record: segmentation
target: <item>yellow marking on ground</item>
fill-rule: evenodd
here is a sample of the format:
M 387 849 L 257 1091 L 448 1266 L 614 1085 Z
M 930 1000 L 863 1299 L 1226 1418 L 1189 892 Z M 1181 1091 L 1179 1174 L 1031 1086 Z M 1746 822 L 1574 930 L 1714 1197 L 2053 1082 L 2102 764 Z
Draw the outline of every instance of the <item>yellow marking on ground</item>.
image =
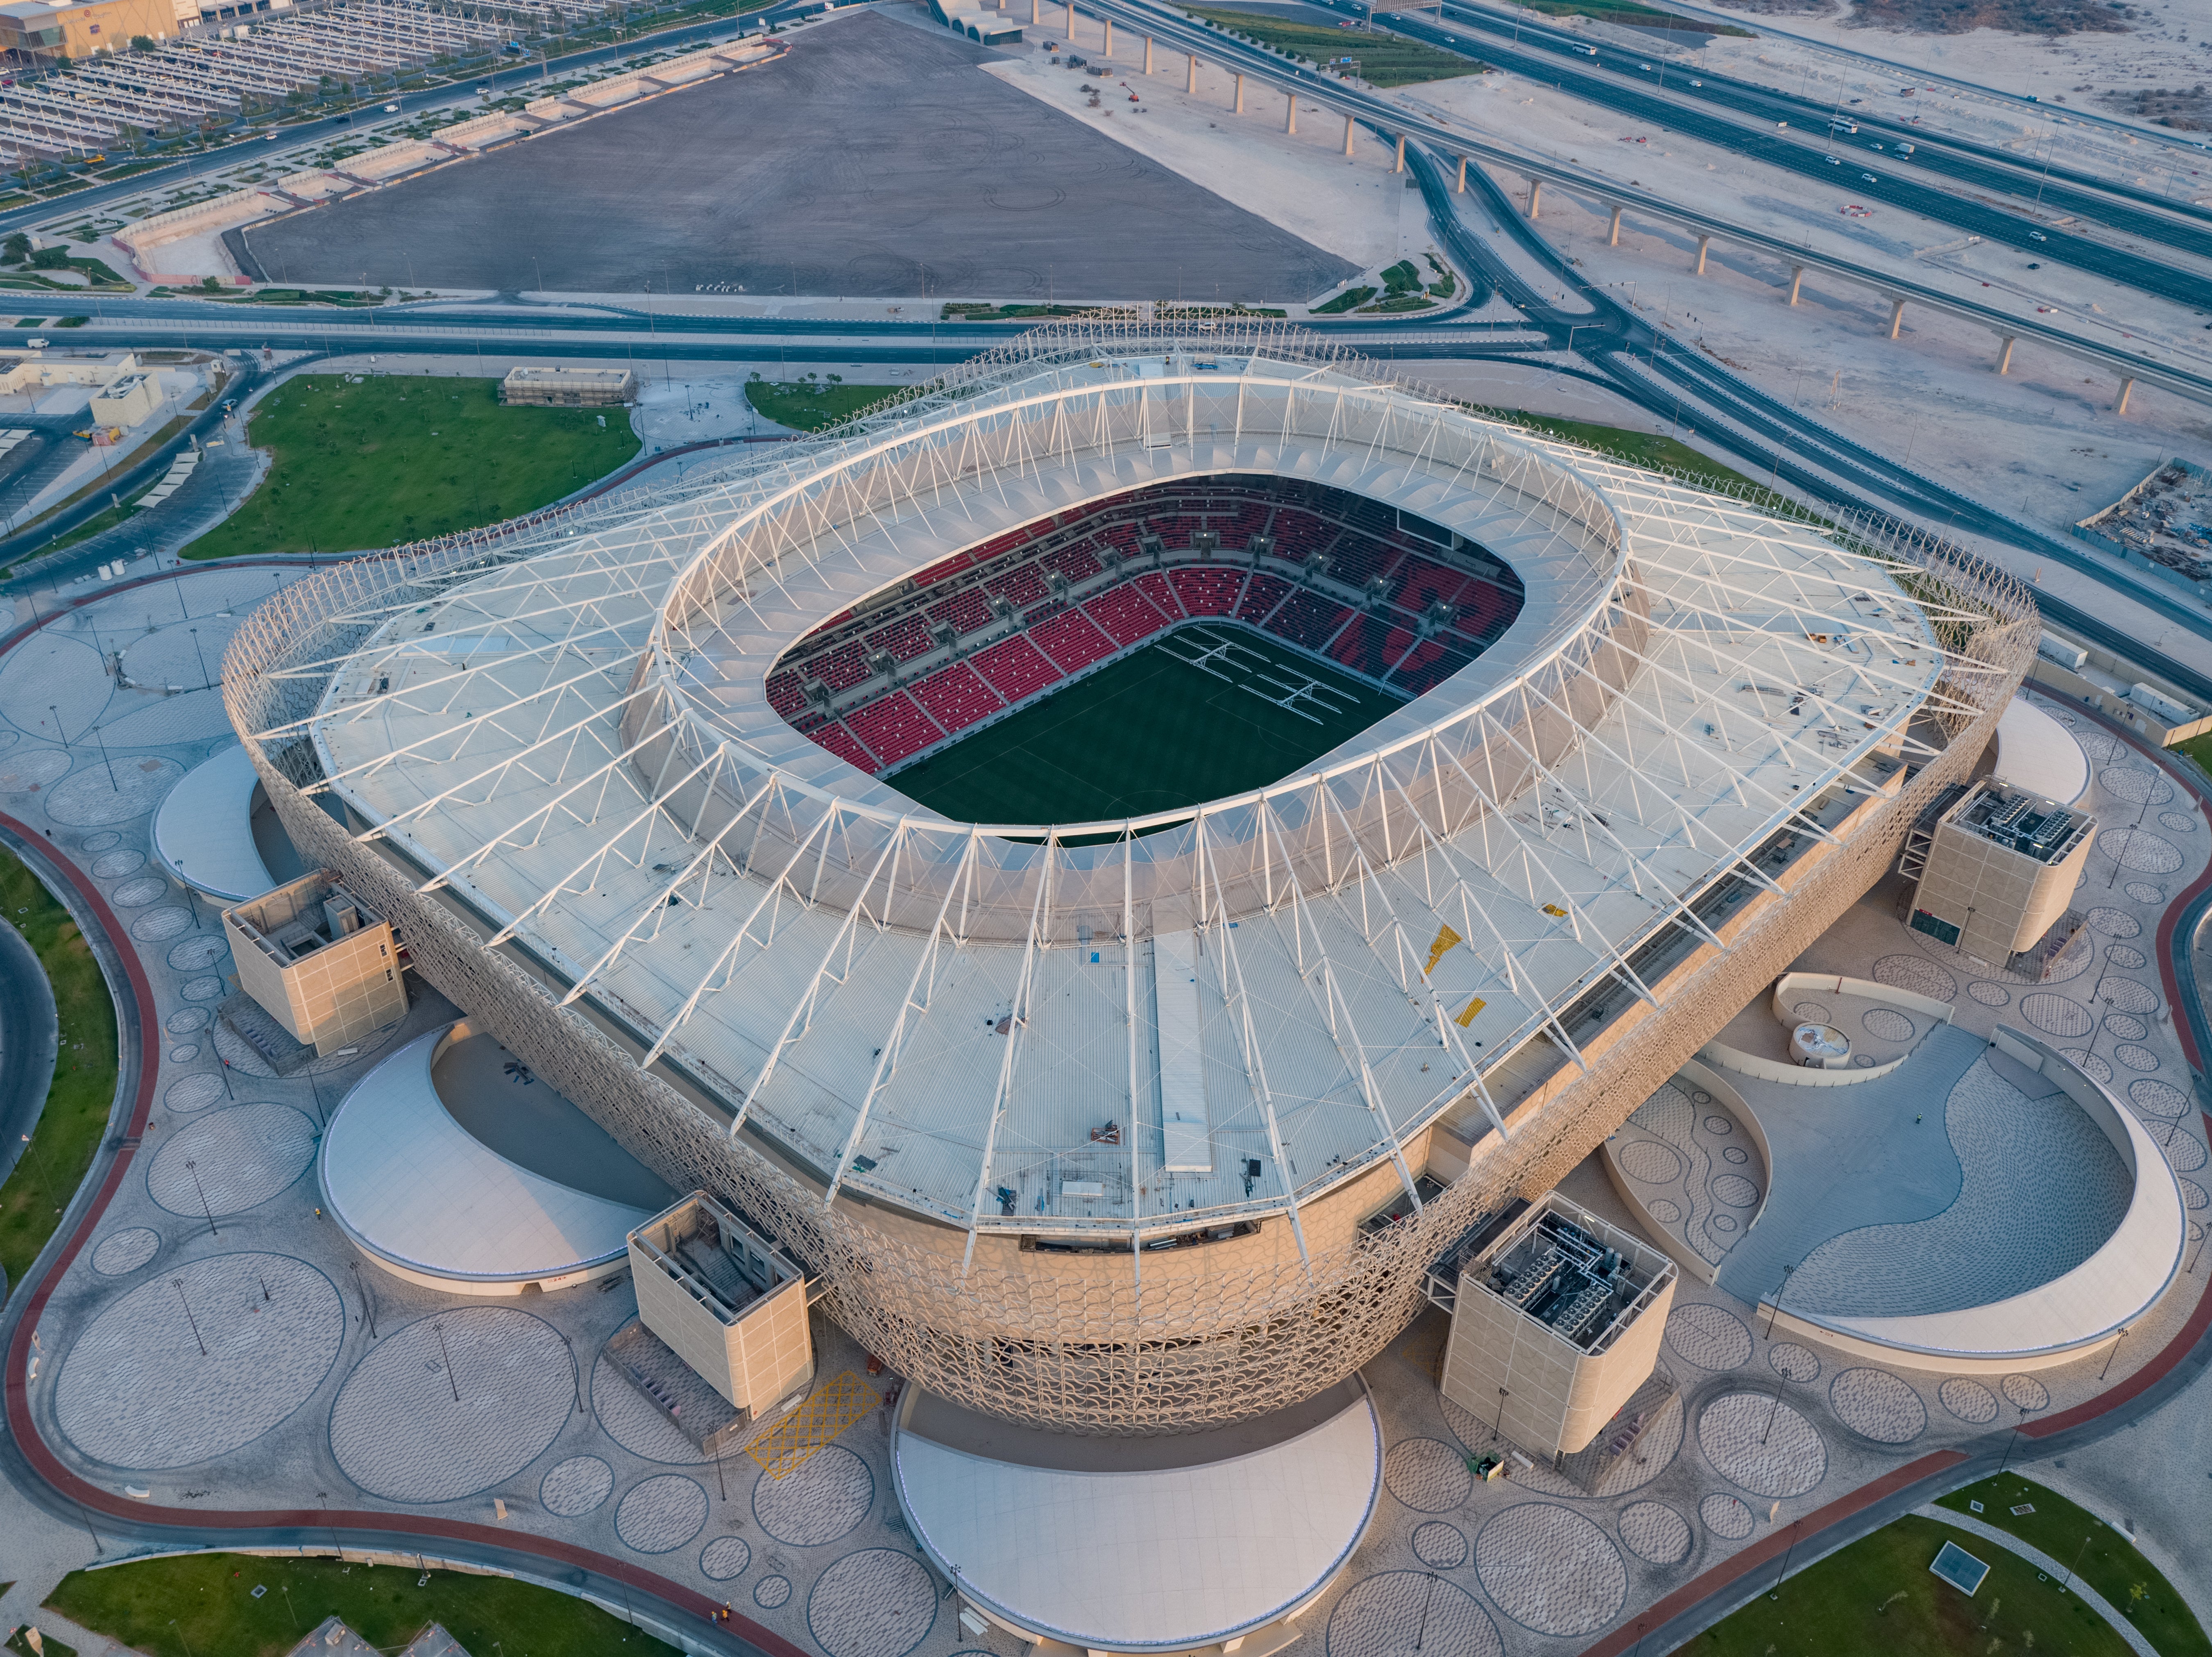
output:
M 879 1396 L 849 1369 L 823 1384 L 783 1421 L 746 1447 L 748 1453 L 771 1478 L 780 1479 L 797 1471 L 807 1459 L 879 1404 Z
M 1424 969 L 1425 975 L 1432 974 L 1437 965 L 1445 953 L 1463 941 L 1462 935 L 1448 924 L 1441 926 L 1431 945 L 1428 959 Z
M 1455 1021 L 1462 1028 L 1468 1027 L 1475 1018 L 1486 1006 L 1486 1001 L 1479 996 L 1471 1000 L 1466 1008 L 1457 1015 Z

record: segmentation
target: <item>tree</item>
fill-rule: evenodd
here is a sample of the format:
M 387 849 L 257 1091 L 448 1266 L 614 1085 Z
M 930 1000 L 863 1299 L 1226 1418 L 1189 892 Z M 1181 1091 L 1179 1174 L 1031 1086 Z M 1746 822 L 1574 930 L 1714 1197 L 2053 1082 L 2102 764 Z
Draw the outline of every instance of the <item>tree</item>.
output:
M 69 261 L 69 250 L 65 247 L 58 246 L 37 250 L 30 255 L 29 263 L 33 269 L 46 270 L 65 268 Z
M 28 259 L 32 250 L 28 236 L 19 232 L 7 235 L 4 243 L 0 243 L 0 255 L 4 255 L 4 262 L 13 264 L 21 263 Z
M 210 275 L 204 277 L 200 285 L 204 291 L 220 291 L 222 284 L 219 277 Z

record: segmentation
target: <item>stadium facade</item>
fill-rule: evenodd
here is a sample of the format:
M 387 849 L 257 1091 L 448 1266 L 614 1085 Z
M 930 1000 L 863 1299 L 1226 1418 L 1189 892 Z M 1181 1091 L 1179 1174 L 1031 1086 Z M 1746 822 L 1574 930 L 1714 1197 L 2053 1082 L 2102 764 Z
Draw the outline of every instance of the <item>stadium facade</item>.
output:
M 819 1279 L 827 1310 L 864 1345 L 932 1392 L 995 1415 L 1079 1434 L 1184 1431 L 1274 1410 L 1349 1377 L 1415 1314 L 1430 1271 L 1514 1199 L 1549 1190 L 1881 874 L 1909 825 L 1973 767 L 2035 649 L 2033 605 L 2009 577 L 1891 526 L 1799 522 L 1486 419 L 1294 330 L 1079 323 L 1037 330 L 866 421 L 651 495 L 340 566 L 291 586 L 241 626 L 224 667 L 229 710 L 291 835 L 399 929 L 415 966 L 675 1188 L 706 1188 Z M 1106 822 L 979 824 L 947 819 L 898 791 L 896 767 L 1152 638 L 1241 627 L 1330 660 L 1391 697 L 1392 711 L 1291 775 L 1248 792 Z M 963 629 L 928 612 L 1015 569 L 1028 539 L 1115 551 Z M 1255 527 L 1255 500 L 1365 539 L 1352 568 Z M 1052 670 L 993 679 L 976 662 L 1019 640 Z M 1080 613 L 1105 637 L 1070 658 L 1054 618 Z M 815 671 L 825 642 L 859 648 L 860 677 Z M 1297 592 L 1301 632 L 1267 627 Z M 1284 590 L 1245 612 L 1262 576 Z

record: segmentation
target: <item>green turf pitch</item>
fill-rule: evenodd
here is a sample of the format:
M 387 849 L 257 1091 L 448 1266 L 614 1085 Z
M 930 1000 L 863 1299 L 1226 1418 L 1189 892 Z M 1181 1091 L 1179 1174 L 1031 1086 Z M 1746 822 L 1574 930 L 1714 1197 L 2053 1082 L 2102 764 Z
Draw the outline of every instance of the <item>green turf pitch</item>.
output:
M 956 820 L 1012 824 L 1096 821 L 1170 810 L 1273 783 L 1356 734 L 1403 703 L 1270 639 L 1239 627 L 1194 627 L 1159 641 L 920 762 L 890 774 L 887 780 L 910 798 Z

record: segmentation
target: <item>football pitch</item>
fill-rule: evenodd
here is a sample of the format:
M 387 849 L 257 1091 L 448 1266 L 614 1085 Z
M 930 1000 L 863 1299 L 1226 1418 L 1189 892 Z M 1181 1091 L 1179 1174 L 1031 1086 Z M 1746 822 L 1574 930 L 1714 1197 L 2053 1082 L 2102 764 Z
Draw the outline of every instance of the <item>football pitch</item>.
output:
M 921 761 L 887 774 L 886 781 L 914 800 L 957 821 L 1041 824 L 1095 821 L 1175 809 L 1273 783 L 1363 730 L 1403 703 L 1272 639 L 1242 628 L 1206 624 L 1164 638 Z

